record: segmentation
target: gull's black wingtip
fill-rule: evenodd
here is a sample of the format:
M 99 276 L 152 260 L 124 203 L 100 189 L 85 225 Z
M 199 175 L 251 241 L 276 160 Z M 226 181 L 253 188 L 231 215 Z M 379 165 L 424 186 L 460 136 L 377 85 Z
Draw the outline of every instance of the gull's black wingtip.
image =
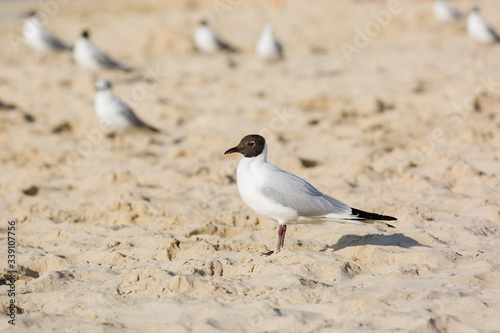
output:
M 152 132 L 157 133 L 163 133 L 160 130 L 150 125 L 145 124 L 145 128 Z
M 389 216 L 381 215 L 367 212 L 353 208 L 351 208 L 352 212 L 352 215 L 354 215 L 362 219 L 370 220 L 374 220 L 391 221 L 397 220 L 397 218 Z

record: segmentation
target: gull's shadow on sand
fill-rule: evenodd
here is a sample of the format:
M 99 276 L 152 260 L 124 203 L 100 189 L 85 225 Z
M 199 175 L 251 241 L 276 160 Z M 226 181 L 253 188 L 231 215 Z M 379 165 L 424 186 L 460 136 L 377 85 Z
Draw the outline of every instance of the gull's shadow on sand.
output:
M 406 236 L 400 233 L 387 235 L 379 234 L 369 234 L 361 236 L 352 234 L 343 236 L 338 240 L 336 244 L 331 245 L 327 246 L 324 250 L 328 249 L 332 249 L 335 251 L 345 248 L 349 247 L 367 245 L 390 246 L 396 246 L 404 248 L 409 248 L 418 246 L 425 247 L 430 247 L 420 243 L 414 239 Z

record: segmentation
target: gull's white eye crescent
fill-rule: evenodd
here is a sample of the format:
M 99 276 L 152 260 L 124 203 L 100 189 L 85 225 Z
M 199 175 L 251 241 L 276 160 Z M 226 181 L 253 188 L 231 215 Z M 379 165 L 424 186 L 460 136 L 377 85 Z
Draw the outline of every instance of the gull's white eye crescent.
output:
M 253 141 L 251 141 L 247 144 L 251 147 L 254 147 L 255 146 L 255 142 Z

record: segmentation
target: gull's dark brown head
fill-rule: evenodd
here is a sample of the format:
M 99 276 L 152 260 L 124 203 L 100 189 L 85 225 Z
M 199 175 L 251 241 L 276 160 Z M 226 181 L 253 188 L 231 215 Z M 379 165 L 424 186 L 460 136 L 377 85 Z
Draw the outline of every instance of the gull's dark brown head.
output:
M 84 38 L 89 38 L 89 34 L 90 35 L 88 30 L 84 30 L 83 32 L 82 30 L 81 36 Z
M 264 151 L 266 143 L 265 139 L 261 135 L 251 134 L 253 135 L 248 135 L 244 137 L 236 147 L 230 148 L 223 154 L 240 153 L 245 157 L 252 158 L 260 155 Z
M 27 17 L 33 17 L 37 15 L 37 12 L 35 10 L 31 10 L 27 12 L 26 12 L 24 16 Z
M 96 83 L 96 88 L 98 91 L 102 91 L 112 89 L 112 84 L 109 80 L 105 79 L 99 79 Z

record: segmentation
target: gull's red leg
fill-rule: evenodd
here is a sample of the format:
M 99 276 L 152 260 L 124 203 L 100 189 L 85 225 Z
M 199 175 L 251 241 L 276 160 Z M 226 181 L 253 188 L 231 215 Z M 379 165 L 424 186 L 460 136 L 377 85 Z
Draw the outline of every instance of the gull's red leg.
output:
M 278 253 L 284 245 L 284 241 L 286 230 L 286 225 L 279 225 L 278 234 L 278 242 L 276 251 L 270 251 L 262 254 L 268 256 L 274 253 Z
M 278 246 L 276 252 L 276 253 L 279 252 L 284 245 L 284 241 L 285 237 L 286 229 L 287 228 L 286 225 L 281 225 L 279 226 L 278 235 L 279 235 L 278 240 Z

